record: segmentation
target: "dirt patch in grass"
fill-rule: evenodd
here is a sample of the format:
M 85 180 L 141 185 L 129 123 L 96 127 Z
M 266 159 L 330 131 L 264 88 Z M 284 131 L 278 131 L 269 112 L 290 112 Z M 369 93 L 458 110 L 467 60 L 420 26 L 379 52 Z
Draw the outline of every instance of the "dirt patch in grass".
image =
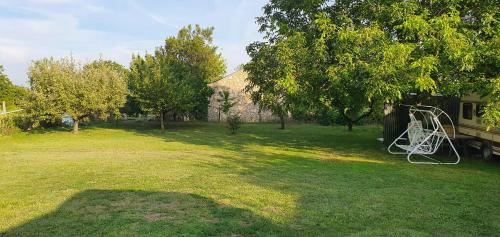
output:
M 143 217 L 148 221 L 152 221 L 151 222 L 163 220 L 167 219 L 167 216 L 165 214 L 161 213 L 150 213 L 152 214 L 147 214 Z

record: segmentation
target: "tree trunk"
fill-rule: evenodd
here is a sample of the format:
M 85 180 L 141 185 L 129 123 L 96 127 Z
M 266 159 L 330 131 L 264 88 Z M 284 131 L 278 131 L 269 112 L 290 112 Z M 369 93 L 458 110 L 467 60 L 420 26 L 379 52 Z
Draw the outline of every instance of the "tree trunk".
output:
M 349 120 L 348 122 L 347 120 L 348 131 L 352 131 L 353 125 L 353 121 Z
M 118 126 L 118 122 L 119 118 L 118 115 L 113 112 L 110 113 L 110 117 L 112 121 L 112 123 L 113 121 L 116 128 Z
M 219 105 L 218 110 L 218 123 L 222 122 L 221 121 L 221 109 Z
M 161 132 L 164 133 L 165 131 L 164 119 L 164 115 L 163 111 L 161 112 L 160 113 L 160 118 Z
M 280 126 L 281 124 L 280 129 L 285 129 L 285 118 L 284 114 L 280 114 L 279 119 L 280 117 Z
M 364 118 L 370 116 L 374 109 L 375 103 L 374 99 L 370 102 L 369 111 L 363 114 L 356 119 L 353 119 L 345 114 L 345 111 L 341 111 L 342 114 L 346 121 L 347 121 L 348 131 L 352 131 L 353 124 L 358 122 Z
M 74 120 L 73 127 L 73 132 L 74 134 L 78 134 L 79 130 L 79 122 L 78 120 Z

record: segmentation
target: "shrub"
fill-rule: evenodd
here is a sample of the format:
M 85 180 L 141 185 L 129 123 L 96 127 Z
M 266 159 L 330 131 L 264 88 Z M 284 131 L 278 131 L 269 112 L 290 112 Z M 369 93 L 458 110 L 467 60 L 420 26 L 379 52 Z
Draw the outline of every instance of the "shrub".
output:
M 316 121 L 321 125 L 325 126 L 329 126 L 342 123 L 342 119 L 340 114 L 337 110 L 333 109 L 321 109 L 323 110 L 319 110 L 316 115 Z
M 13 116 L 9 115 L 1 115 L 0 118 L 0 136 L 5 136 L 10 135 L 18 131 L 18 129 L 16 126 L 15 121 Z
M 235 134 L 237 130 L 241 127 L 242 122 L 240 116 L 238 115 L 230 115 L 227 119 L 228 125 L 230 130 L 232 134 Z

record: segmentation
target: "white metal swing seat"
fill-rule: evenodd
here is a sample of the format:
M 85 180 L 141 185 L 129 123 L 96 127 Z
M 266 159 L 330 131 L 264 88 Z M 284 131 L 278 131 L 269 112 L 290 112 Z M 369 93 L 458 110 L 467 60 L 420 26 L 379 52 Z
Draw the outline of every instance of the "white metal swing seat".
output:
M 417 164 L 458 164 L 460 160 L 460 157 L 439 119 L 440 116 L 449 120 L 450 124 L 453 129 L 453 139 L 455 136 L 455 130 L 451 119 L 443 110 L 430 106 L 410 106 L 409 113 L 410 121 L 406 130 L 388 146 L 388 151 L 392 154 L 407 154 L 407 159 L 410 163 Z M 442 162 L 428 156 L 436 153 L 446 139 L 458 159 L 454 162 Z M 432 161 L 416 161 L 412 159 L 412 155 L 419 155 Z M 417 120 L 415 114 L 420 114 L 426 123 L 425 129 L 421 120 Z M 404 151 L 393 151 L 394 146 Z M 407 136 L 407 139 L 403 137 Z

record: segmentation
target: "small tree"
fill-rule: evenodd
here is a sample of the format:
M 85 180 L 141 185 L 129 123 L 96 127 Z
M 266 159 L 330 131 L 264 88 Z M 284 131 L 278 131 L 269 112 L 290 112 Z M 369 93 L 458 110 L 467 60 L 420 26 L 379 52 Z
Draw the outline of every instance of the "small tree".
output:
M 159 70 L 163 67 L 155 60 L 154 55 L 146 54 L 144 58 L 140 56 L 133 56 L 130 67 L 130 71 L 128 79 L 129 81 L 129 87 L 133 96 L 138 100 L 142 110 L 156 113 L 160 118 L 161 131 L 164 132 L 165 129 L 163 116 L 169 108 L 166 102 L 169 100 L 171 91 L 168 85 L 169 76 L 166 70 Z
M 219 98 L 217 98 L 219 114 L 219 118 L 218 119 L 220 123 L 220 112 L 223 112 L 226 116 L 226 118 L 228 118 L 230 114 L 231 108 L 238 102 L 236 102 L 233 100 L 235 99 L 230 97 L 230 93 L 228 90 L 218 91 Z
M 241 127 L 241 123 L 242 123 L 241 119 L 239 115 L 229 115 L 227 119 L 228 125 L 230 130 L 232 134 L 235 134 L 237 130 Z
M 230 93 L 228 90 L 223 90 L 218 92 L 219 98 L 217 99 L 219 112 L 219 123 L 220 121 L 220 112 L 222 111 L 226 116 L 226 120 L 228 124 L 228 126 L 232 134 L 235 134 L 237 130 L 241 127 L 241 122 L 242 124 L 241 117 L 237 114 L 232 114 L 231 112 L 231 108 L 238 102 L 234 101 L 234 98 L 231 98 Z

